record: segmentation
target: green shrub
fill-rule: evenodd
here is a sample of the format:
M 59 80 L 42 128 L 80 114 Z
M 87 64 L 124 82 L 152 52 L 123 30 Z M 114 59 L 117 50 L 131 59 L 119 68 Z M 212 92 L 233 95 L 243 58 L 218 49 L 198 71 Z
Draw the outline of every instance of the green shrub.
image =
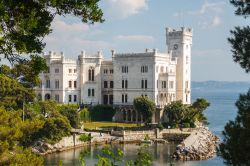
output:
M 35 132 L 36 137 L 42 138 L 43 139 L 49 143 L 55 143 L 61 140 L 63 137 L 71 135 L 70 134 L 71 128 L 70 124 L 68 120 L 65 116 L 59 115 L 61 116 L 55 117 L 44 118 L 45 123 L 44 124 L 43 128 L 41 128 L 36 134 Z
M 159 130 L 163 130 L 164 128 L 165 127 L 161 124 L 163 123 L 158 123 L 157 127 Z
M 179 128 L 179 124 L 174 124 L 173 123 L 172 128 Z
M 88 108 L 85 108 L 81 110 L 80 113 L 80 121 L 87 122 L 91 121 L 90 112 Z
M 190 128 L 190 123 L 183 123 L 183 128 Z
M 70 109 L 65 108 L 61 110 L 60 109 L 60 113 L 68 119 L 72 128 L 79 128 L 79 124 L 80 120 L 79 113 L 78 115 L 77 109 L 69 108 Z
M 85 134 L 81 134 L 79 138 L 80 141 L 85 142 L 91 141 L 92 137 L 89 135 Z
M 146 141 L 150 140 L 150 138 L 148 134 L 146 134 L 144 138 L 145 142 Z
M 97 105 L 90 108 L 90 116 L 92 121 L 112 121 L 112 119 L 115 113 L 115 109 L 111 106 L 107 105 Z

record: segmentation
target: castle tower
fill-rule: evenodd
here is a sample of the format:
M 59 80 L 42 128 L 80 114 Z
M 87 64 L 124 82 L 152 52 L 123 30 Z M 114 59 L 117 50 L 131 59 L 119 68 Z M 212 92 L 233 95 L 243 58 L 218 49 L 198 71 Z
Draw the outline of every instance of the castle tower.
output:
M 181 30 L 176 30 L 168 28 L 166 28 L 166 42 L 168 49 L 169 52 L 172 51 L 172 55 L 173 57 L 177 57 L 176 76 L 176 100 L 180 100 L 185 104 L 190 104 L 191 102 L 191 56 L 192 36 L 192 29 L 190 28 L 186 28 L 182 27 Z

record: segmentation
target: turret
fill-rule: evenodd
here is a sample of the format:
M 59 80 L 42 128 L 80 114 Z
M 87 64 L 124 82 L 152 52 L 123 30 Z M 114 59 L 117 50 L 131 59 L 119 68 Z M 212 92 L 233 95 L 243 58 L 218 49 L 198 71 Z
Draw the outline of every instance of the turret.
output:
M 168 52 L 172 52 L 172 56 L 177 58 L 176 77 L 176 100 L 181 100 L 185 104 L 190 104 L 191 102 L 191 89 L 190 91 L 191 83 L 191 56 L 192 36 L 193 30 L 190 28 L 188 28 L 183 27 L 179 30 L 172 29 L 170 28 L 166 28 L 166 43 L 168 48 Z

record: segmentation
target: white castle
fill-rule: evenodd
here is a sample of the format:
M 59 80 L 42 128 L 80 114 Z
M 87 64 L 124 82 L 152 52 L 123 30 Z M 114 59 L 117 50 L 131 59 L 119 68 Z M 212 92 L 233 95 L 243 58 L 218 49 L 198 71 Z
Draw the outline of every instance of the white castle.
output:
M 141 53 L 117 53 L 112 49 L 112 60 L 105 60 L 99 50 L 96 55 L 89 55 L 82 51 L 77 60 L 64 59 L 64 53 L 49 52 L 49 54 L 44 56 L 49 67 L 48 72 L 40 74 L 42 82 L 40 86 L 36 88 L 36 92 L 41 100 L 54 99 L 59 103 L 70 104 L 78 103 L 95 105 L 98 104 L 107 104 L 123 106 L 131 106 L 135 97 L 142 96 L 148 96 L 160 109 L 173 101 L 180 100 L 185 104 L 191 104 L 191 88 L 190 84 L 191 76 L 191 57 L 192 35 L 192 29 L 183 27 L 179 30 L 166 28 L 166 43 L 168 49 L 166 53 L 159 53 L 156 48 L 152 50 L 148 49 Z

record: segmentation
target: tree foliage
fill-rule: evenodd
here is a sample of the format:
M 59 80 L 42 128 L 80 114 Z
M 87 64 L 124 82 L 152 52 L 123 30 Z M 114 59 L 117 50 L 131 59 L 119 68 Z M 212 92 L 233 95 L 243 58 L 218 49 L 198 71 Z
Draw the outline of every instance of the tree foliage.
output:
M 223 142 L 219 146 L 218 150 L 218 154 L 223 158 L 225 163 L 229 165 L 250 165 L 250 157 L 249 153 L 250 145 L 250 88 L 246 94 L 241 94 L 239 98 L 236 103 L 236 107 L 238 108 L 238 113 L 234 121 L 229 121 L 226 125 L 222 133 L 224 137 Z M 233 55 L 234 61 L 239 62 L 241 66 L 247 73 L 250 72 L 250 26 L 241 28 L 237 26 L 234 31 L 231 31 L 232 37 L 228 39 L 232 46 Z M 244 0 L 233 0 L 229 1 L 236 7 L 236 15 L 241 15 L 247 18 L 250 13 L 250 1 L 248 0 L 242 1 Z
M 33 154 L 30 149 L 23 149 L 23 148 L 19 146 L 30 137 L 29 136 L 37 131 L 43 126 L 43 122 L 36 119 L 27 121 L 22 121 L 21 116 L 21 112 L 19 111 L 6 111 L 5 109 L 1 108 L 0 109 L 0 165 L 16 165 L 14 164 L 21 165 L 34 165 L 42 165 L 42 159 Z
M 210 105 L 208 101 L 207 101 L 203 98 L 197 98 L 195 102 L 191 105 L 185 105 L 180 101 L 175 101 L 168 105 L 164 108 L 164 112 L 167 116 L 169 121 L 169 123 L 171 126 L 175 126 L 180 124 L 184 124 L 187 126 L 194 126 L 194 124 L 196 121 L 208 123 L 206 118 L 203 113 L 209 105 Z
M 240 64 L 240 65 L 247 73 L 250 72 L 250 27 L 248 26 L 244 27 L 235 27 L 235 29 L 230 31 L 232 37 L 228 38 L 229 43 L 230 43 L 232 48 L 231 50 L 233 54 L 233 59 L 235 62 Z
M 81 110 L 80 113 L 80 121 L 84 122 L 88 122 L 91 121 L 90 112 L 88 108 L 85 108 Z
M 1 74 L 0 75 L 0 107 L 2 106 L 9 110 L 13 109 L 22 108 L 22 105 L 24 101 L 28 102 L 29 101 L 33 101 L 35 94 L 33 90 L 29 88 L 26 88 L 21 84 L 15 80 L 5 75 Z
M 156 107 L 154 102 L 152 101 L 147 97 L 143 96 L 135 98 L 133 103 L 134 107 L 138 112 L 142 114 L 145 119 L 146 122 L 151 122 L 152 117 L 154 112 L 156 111 Z
M 250 1 L 248 0 L 230 0 L 230 3 L 234 5 L 236 8 L 235 14 L 237 15 L 241 15 L 245 17 L 249 17 L 248 16 L 250 13 Z
M 248 26 L 244 26 L 246 27 L 235 27 L 235 29 L 230 31 L 231 35 L 232 35 L 228 40 L 231 45 L 232 49 L 231 50 L 233 54 L 233 59 L 235 62 L 240 64 L 240 65 L 247 73 L 250 72 L 250 27 Z M 242 1 L 244 0 L 230 0 L 230 3 L 234 5 L 236 8 L 235 14 L 238 15 L 242 16 L 246 18 L 250 15 L 250 1 L 248 0 Z
M 6 58 L 12 62 L 20 58 L 20 54 L 37 53 L 41 53 L 45 45 L 42 40 L 47 35 L 52 31 L 51 27 L 51 23 L 56 15 L 73 15 L 77 17 L 81 18 L 82 22 L 90 23 L 99 22 L 103 22 L 103 14 L 101 10 L 98 5 L 98 0 L 83 0 L 79 1 L 73 0 L 12 0 L 7 0 L 5 1 L 0 1 L 0 43 L 0 55 L 2 54 Z
M 65 108 L 67 109 L 63 109 L 59 112 L 64 116 L 67 117 L 67 118 L 69 121 L 72 128 L 77 128 L 79 127 L 80 119 L 79 112 L 78 114 L 77 109 L 69 108 Z
M 94 106 L 90 108 L 90 112 L 91 120 L 94 121 L 112 121 L 112 119 L 115 113 L 115 109 L 112 106 L 108 105 L 98 105 Z
M 250 165 L 250 156 L 249 152 L 250 146 L 250 88 L 247 93 L 248 94 L 241 94 L 237 102 L 236 103 L 236 107 L 238 108 L 238 112 L 237 116 L 234 121 L 229 121 L 226 125 L 224 129 L 223 134 L 224 138 L 222 143 L 219 145 L 218 154 L 223 157 L 226 164 L 233 165 Z

